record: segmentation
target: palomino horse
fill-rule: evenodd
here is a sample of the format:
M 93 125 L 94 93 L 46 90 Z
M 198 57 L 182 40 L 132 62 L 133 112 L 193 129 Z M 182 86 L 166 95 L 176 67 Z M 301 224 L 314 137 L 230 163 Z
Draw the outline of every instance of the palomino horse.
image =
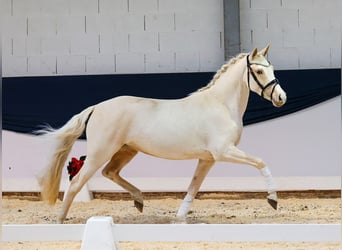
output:
M 75 196 L 100 167 L 107 163 L 101 173 L 131 193 L 137 209 L 142 213 L 143 207 L 143 199 L 141 191 L 119 175 L 124 166 L 140 151 L 146 154 L 167 159 L 199 159 L 198 165 L 185 198 L 176 216 L 184 219 L 206 175 L 216 161 L 231 162 L 250 165 L 260 170 L 266 181 L 268 194 L 268 201 L 273 208 L 277 208 L 277 197 L 275 184 L 269 169 L 261 159 L 250 156 L 236 147 L 239 142 L 243 127 L 242 119 L 246 108 L 250 90 L 271 101 L 274 106 L 279 107 L 286 103 L 286 94 L 282 89 L 278 81 L 274 76 L 273 67 L 265 57 L 268 51 L 269 45 L 259 52 L 255 49 L 249 54 L 240 54 L 221 67 L 208 85 L 182 99 L 170 100 L 151 99 L 128 96 L 122 96 L 108 100 L 87 108 L 80 113 L 74 116 L 60 129 L 45 128 L 41 132 L 53 139 L 55 147 L 48 165 L 43 175 L 39 180 L 42 198 L 51 204 L 55 203 L 58 196 L 62 170 L 74 142 L 86 129 L 87 139 L 87 157 L 81 170 L 72 180 L 63 202 L 61 211 L 57 219 L 58 224 L 63 222 Z

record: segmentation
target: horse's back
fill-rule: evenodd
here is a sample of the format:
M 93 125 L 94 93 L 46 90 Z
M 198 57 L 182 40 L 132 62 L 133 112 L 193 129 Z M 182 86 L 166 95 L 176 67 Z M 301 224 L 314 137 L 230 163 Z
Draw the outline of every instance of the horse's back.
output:
M 129 130 L 133 124 L 145 123 L 152 120 L 155 115 L 160 108 L 160 103 L 167 100 L 162 100 L 139 97 L 131 96 L 119 96 L 102 102 L 96 105 L 93 113 L 88 123 L 88 130 L 97 130 L 97 136 L 102 132 L 106 133 L 126 129 L 124 130 Z

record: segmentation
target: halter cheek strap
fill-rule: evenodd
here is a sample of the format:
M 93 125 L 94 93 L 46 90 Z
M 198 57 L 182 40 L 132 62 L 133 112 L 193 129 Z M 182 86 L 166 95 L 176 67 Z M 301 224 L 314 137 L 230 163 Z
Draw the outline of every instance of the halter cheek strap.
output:
M 270 97 L 273 102 L 273 93 L 275 89 L 275 87 L 279 84 L 279 80 L 276 78 L 271 81 L 264 86 L 262 85 L 255 74 L 251 68 L 251 65 L 260 65 L 265 67 L 269 67 L 270 65 L 271 64 L 267 65 L 256 63 L 250 63 L 249 59 L 249 55 L 247 55 L 247 68 L 248 72 L 247 76 L 248 86 L 251 91 L 250 84 L 250 76 L 251 74 L 253 78 L 256 83 L 257 83 L 261 90 L 261 95 L 264 99 L 264 93 L 266 89 L 273 85 L 270 96 Z

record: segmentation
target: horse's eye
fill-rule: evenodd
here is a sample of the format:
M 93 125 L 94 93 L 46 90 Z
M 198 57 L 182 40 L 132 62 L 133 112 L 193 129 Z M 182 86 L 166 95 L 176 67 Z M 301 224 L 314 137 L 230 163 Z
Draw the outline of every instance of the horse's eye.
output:
M 257 70 L 256 74 L 257 73 L 259 75 L 263 74 L 263 71 L 261 70 Z

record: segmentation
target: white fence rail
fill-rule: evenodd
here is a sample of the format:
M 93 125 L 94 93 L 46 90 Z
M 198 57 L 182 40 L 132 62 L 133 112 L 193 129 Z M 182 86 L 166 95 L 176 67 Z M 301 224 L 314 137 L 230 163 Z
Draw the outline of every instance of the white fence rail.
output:
M 142 241 L 146 242 L 161 241 L 173 241 L 194 242 L 199 241 L 208 242 L 212 241 L 233 242 L 239 242 L 243 241 L 250 242 L 339 242 L 341 237 L 339 224 L 193 224 L 189 225 L 179 224 L 114 224 L 113 231 L 114 238 L 118 241 Z M 25 225 L 2 225 L 3 242 L 30 241 L 82 241 L 86 224 L 55 225 L 35 224 Z
M 2 225 L 3 242 L 20 241 L 79 241 L 100 244 L 98 241 L 106 235 L 108 241 L 114 242 L 127 241 L 149 242 L 158 241 L 196 242 L 200 241 L 205 242 L 283 242 L 339 242 L 341 238 L 340 224 L 114 224 L 111 217 L 91 217 L 86 224 L 63 224 L 59 225 L 43 224 L 19 225 Z M 82 249 L 88 249 L 83 245 Z

